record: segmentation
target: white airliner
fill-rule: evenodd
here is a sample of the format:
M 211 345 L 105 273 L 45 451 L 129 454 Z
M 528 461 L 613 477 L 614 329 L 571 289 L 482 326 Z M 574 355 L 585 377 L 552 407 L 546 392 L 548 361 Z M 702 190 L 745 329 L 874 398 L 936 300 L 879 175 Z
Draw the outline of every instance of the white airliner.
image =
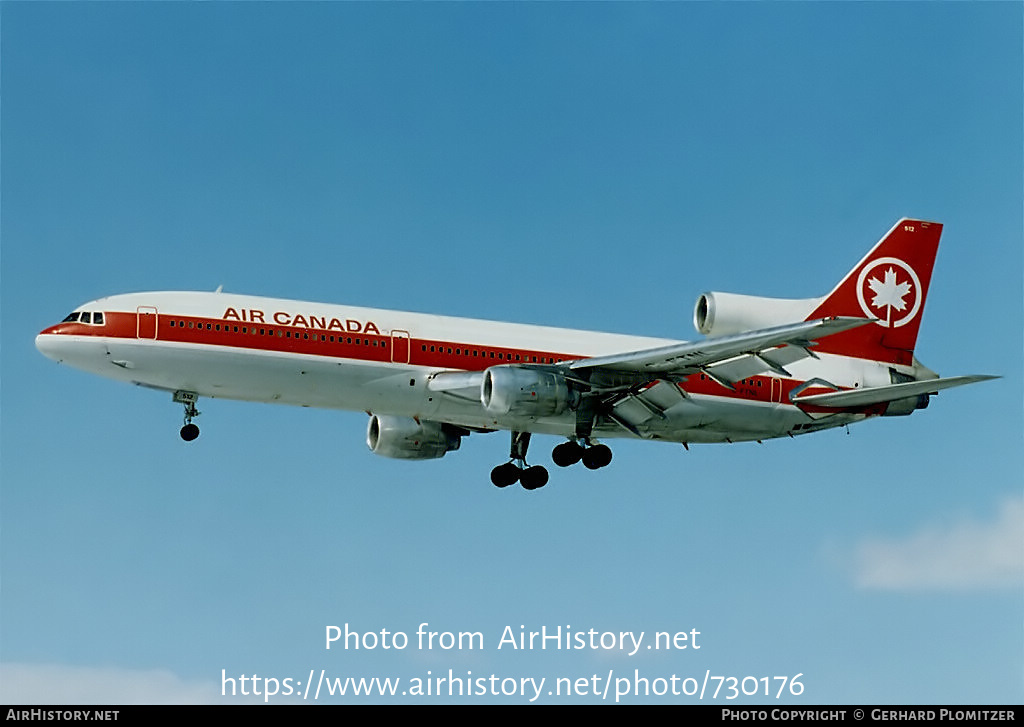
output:
M 802 434 L 880 416 L 906 415 L 927 406 L 931 393 L 995 377 L 981 375 L 940 378 L 913 355 L 942 225 L 904 218 L 823 298 L 793 300 L 708 292 L 697 298 L 693 323 L 705 339 L 689 342 L 229 294 L 222 292 L 152 292 L 117 295 L 88 302 L 35 338 L 38 349 L 52 359 L 99 375 L 170 392 L 186 413 L 180 436 L 188 442 L 198 437 L 196 404 L 199 396 L 364 411 L 370 415 L 366 443 L 376 455 L 431 460 L 456 449 L 470 432 L 511 431 L 510 461 L 494 468 L 490 479 L 501 488 L 517 482 L 532 490 L 548 482 L 547 469 L 526 464 L 531 433 L 566 437 L 551 453 L 555 464 L 566 467 L 581 461 L 591 470 L 610 464 L 611 450 L 597 439 L 626 437 L 688 444 L 748 441 Z

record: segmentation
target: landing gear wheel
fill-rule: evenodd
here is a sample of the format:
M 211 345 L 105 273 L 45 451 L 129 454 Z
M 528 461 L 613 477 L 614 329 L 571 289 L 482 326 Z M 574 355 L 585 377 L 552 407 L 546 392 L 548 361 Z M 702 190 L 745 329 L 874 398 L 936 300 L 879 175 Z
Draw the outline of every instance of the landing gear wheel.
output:
M 552 460 L 558 467 L 568 467 L 580 461 L 586 451 L 581 445 L 574 441 L 568 441 L 556 446 L 552 451 Z
M 523 472 L 515 463 L 510 462 L 494 468 L 491 473 L 491 480 L 494 485 L 500 488 L 505 488 L 519 481 Z
M 184 425 L 179 432 L 181 437 L 185 442 L 190 442 L 196 439 L 199 435 L 199 430 L 198 426 L 192 423 L 192 419 L 200 414 L 196 406 L 198 399 L 198 395 L 193 392 L 179 390 L 174 392 L 173 399 L 176 403 L 180 403 L 184 405 Z
M 544 486 L 548 481 L 548 471 L 542 466 L 532 466 L 522 471 L 520 477 L 520 481 L 524 489 L 529 490 L 534 490 Z
M 548 470 L 542 466 L 528 466 L 526 460 L 527 451 L 531 436 L 530 432 L 511 431 L 510 461 L 494 468 L 491 473 L 491 482 L 501 489 L 519 481 L 525 490 L 535 490 L 547 484 L 548 480 Z
M 599 444 L 587 449 L 582 456 L 582 461 L 587 468 L 593 470 L 607 466 L 612 461 L 612 453 L 609 447 L 603 444 Z

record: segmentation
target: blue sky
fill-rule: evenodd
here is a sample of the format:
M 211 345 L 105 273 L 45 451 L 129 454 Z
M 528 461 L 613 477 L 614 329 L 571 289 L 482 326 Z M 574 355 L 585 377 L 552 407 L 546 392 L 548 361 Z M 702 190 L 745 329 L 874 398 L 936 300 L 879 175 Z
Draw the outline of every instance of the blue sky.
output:
M 3 3 L 0 7 L 0 231 L 2 407 L 0 411 L 0 697 L 4 701 L 220 701 L 220 672 L 305 680 L 311 669 L 342 677 L 461 675 L 540 678 L 640 675 L 650 677 L 803 675 L 803 703 L 1013 702 L 1024 700 L 1024 499 L 1021 486 L 1022 220 L 1022 6 L 1011 3 L 563 4 Z M 938 220 L 946 225 L 916 353 L 942 375 L 994 373 L 1003 379 L 941 394 L 926 411 L 793 440 L 706 448 L 614 441 L 615 462 L 602 471 L 558 470 L 542 491 L 495 490 L 487 473 L 508 454 L 507 434 L 473 436 L 441 461 L 410 463 L 375 458 L 364 446 L 366 415 L 205 400 L 199 441 L 179 441 L 180 409 L 168 396 L 88 376 L 45 360 L 33 347 L 34 334 L 88 299 L 133 290 L 208 289 L 690 339 L 693 301 L 705 289 L 790 297 L 823 295 L 900 216 Z M 651 653 L 495 649 L 504 626 L 609 631 L 701 631 L 702 649 Z M 327 625 L 414 633 L 422 621 L 439 631 L 481 631 L 483 651 L 324 650 Z M 537 437 L 532 458 L 544 461 L 555 439 Z M 522 696 L 461 699 L 523 703 Z

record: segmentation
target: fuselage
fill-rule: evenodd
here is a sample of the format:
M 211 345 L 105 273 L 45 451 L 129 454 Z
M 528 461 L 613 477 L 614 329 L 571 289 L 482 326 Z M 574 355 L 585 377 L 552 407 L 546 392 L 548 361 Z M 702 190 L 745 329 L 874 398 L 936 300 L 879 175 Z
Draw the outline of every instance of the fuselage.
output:
M 498 417 L 484 408 L 469 376 L 464 390 L 435 384 L 438 374 L 481 372 L 493 366 L 553 366 L 567 361 L 678 344 L 673 340 L 221 293 L 185 292 L 152 292 L 111 296 L 86 303 L 60 323 L 43 330 L 36 339 L 38 349 L 52 359 L 106 377 L 162 390 L 195 392 L 198 396 L 361 411 L 446 423 L 474 429 L 526 431 L 573 437 L 576 418 L 571 411 L 548 417 Z M 687 376 L 684 381 L 656 384 L 675 389 L 668 400 L 664 390 L 650 395 L 667 403 L 639 427 L 626 427 L 610 418 L 599 418 L 593 432 L 601 436 L 641 437 L 687 443 L 754 440 L 789 435 L 849 423 L 881 411 L 865 410 L 833 413 L 818 419 L 790 403 L 790 394 L 813 378 L 826 375 L 831 383 L 851 388 L 889 382 L 888 369 L 873 362 L 825 354 L 794 363 L 784 376 L 772 373 L 748 377 L 727 386 L 700 373 Z

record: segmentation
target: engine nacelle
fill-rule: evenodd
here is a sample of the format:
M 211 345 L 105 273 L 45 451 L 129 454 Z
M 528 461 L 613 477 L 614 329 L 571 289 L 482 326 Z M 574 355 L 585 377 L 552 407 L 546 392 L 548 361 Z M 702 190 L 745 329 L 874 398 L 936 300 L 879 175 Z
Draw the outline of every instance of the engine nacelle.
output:
M 915 410 L 927 408 L 930 398 L 930 394 L 922 394 L 922 395 L 900 399 L 889 402 L 882 416 L 904 416 L 912 414 Z
M 512 366 L 497 366 L 486 369 L 481 386 L 481 403 L 490 414 L 529 417 L 556 415 L 566 410 L 572 401 L 572 393 L 564 377 L 557 374 Z
M 907 416 L 919 409 L 924 409 L 928 407 L 930 400 L 930 395 L 928 393 L 890 401 L 882 416 Z M 914 359 L 914 372 L 910 373 L 893 368 L 889 368 L 889 377 L 892 384 L 906 383 L 938 377 L 936 373 L 931 371 Z
M 446 429 L 443 424 L 429 421 L 418 422 L 410 418 L 384 415 L 380 416 L 375 415 L 370 418 L 367 431 L 367 445 L 373 453 L 385 457 L 403 459 L 434 459 L 442 457 L 449 451 L 457 450 L 461 442 L 460 436 Z
M 705 292 L 697 299 L 694 311 L 694 324 L 698 332 L 707 336 L 718 336 L 727 335 L 799 322 L 807 319 L 821 301 L 821 298 L 803 299 L 779 299 L 718 292 Z

